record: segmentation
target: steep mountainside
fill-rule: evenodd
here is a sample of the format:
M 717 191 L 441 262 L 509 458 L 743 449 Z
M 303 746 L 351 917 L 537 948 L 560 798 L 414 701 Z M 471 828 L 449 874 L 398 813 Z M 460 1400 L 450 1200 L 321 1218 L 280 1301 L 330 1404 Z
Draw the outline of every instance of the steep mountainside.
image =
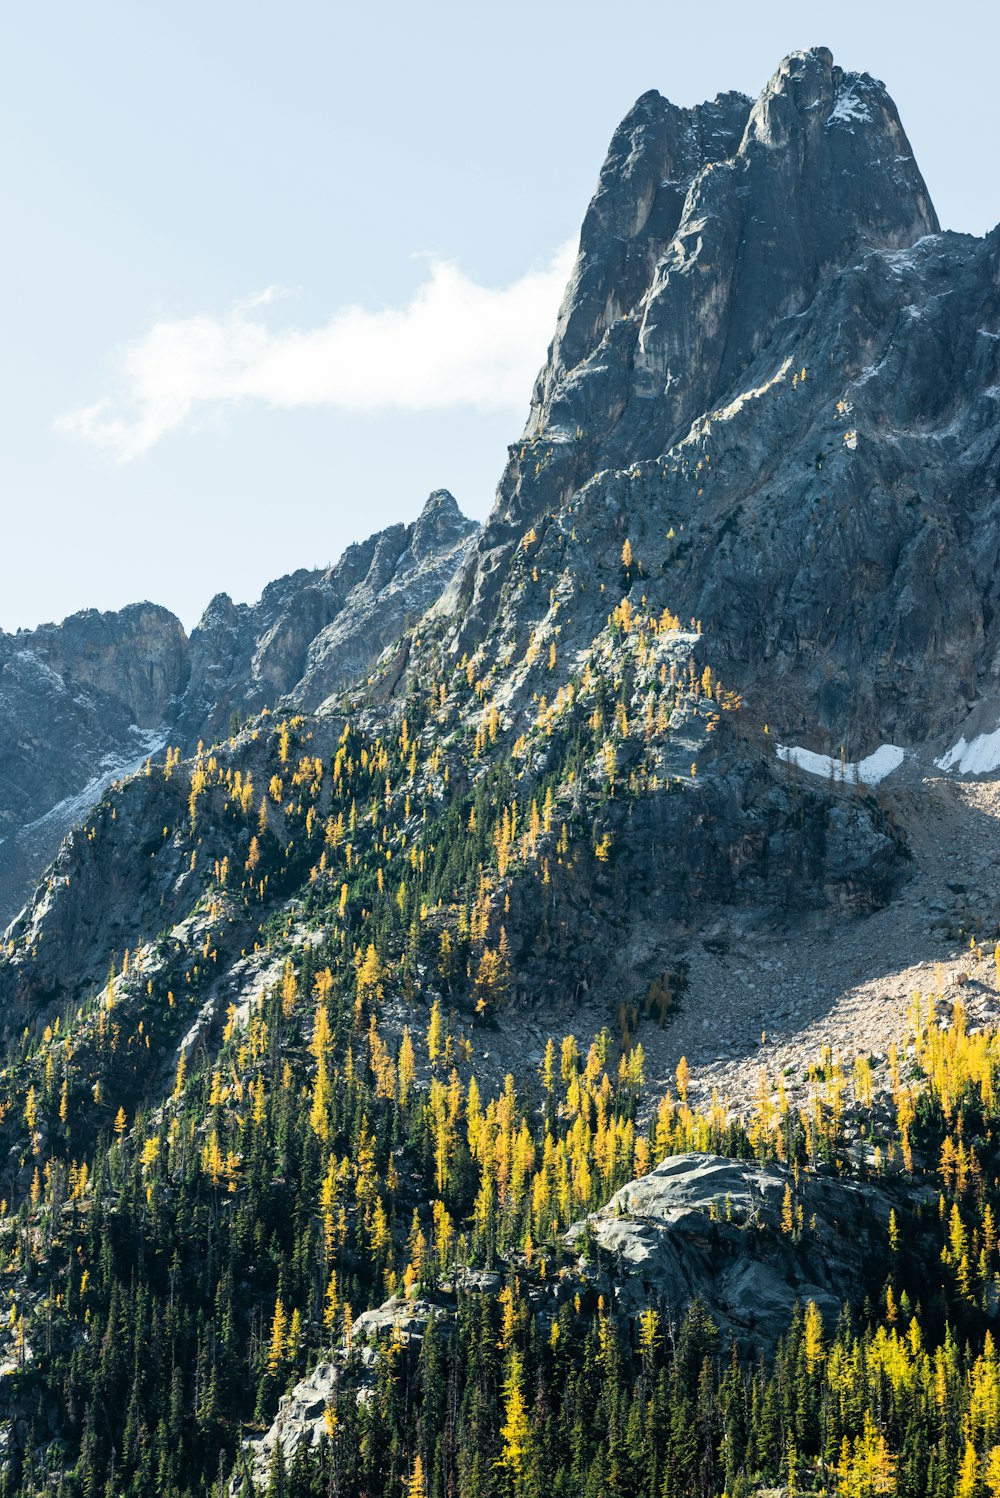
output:
M 756 103 L 728 96 L 693 111 L 681 111 L 654 93 L 644 95 L 617 133 L 584 225 L 579 254 L 522 442 L 513 448 L 493 515 L 451 596 L 458 647 L 469 650 L 511 626 L 551 629 L 552 609 L 516 575 L 516 547 L 528 526 L 538 529 L 538 573 L 573 580 L 574 605 L 559 616 L 563 635 L 586 637 L 606 611 L 626 537 L 637 560 L 631 593 L 701 621 L 721 672 L 781 734 L 856 758 L 886 741 L 909 745 L 950 732 L 976 698 L 991 699 L 997 722 L 1000 430 L 1000 232 L 981 240 L 941 233 L 897 114 L 882 85 L 865 75 L 845 73 L 820 49 L 787 58 Z
M 364 677 L 380 652 L 436 599 L 477 530 L 445 490 L 432 493 L 414 524 L 394 526 L 350 547 L 329 571 L 300 571 L 269 585 L 256 605 L 235 605 L 224 593 L 214 599 L 188 641 L 181 623 L 165 609 L 138 603 L 116 614 L 81 613 L 57 625 L 0 636 L 0 928 L 12 917 L 67 832 L 84 817 L 113 779 L 127 776 L 169 742 L 188 754 L 228 733 L 230 722 L 286 702 L 313 710 L 332 692 Z
M 0 1266 L 9 1309 L 0 1323 L 0 1497 L 105 1493 L 457 1498 L 677 1498 L 795 1492 L 976 1498 L 1000 1490 L 1000 1244 L 1000 887 L 993 870 L 999 797 L 990 773 L 1000 701 L 993 683 L 1000 239 L 942 235 L 886 90 L 818 50 L 789 57 L 755 103 L 733 94 L 688 111 L 647 93 L 614 137 L 530 416 L 481 533 L 439 492 L 418 520 L 351 549 L 334 569 L 275 582 L 253 609 L 216 598 L 189 643 L 169 616 L 147 607 L 14 639 L 11 703 L 38 738 L 63 698 L 73 764 L 166 734 L 162 754 L 106 788 L 93 761 L 85 807 L 0 949 Z M 20 821 L 45 798 L 27 750 Z

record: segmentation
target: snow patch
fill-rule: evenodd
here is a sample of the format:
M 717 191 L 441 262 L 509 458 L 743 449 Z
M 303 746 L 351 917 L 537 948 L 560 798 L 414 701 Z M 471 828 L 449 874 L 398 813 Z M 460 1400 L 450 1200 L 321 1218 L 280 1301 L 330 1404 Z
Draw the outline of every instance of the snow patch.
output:
M 957 769 L 959 773 L 978 775 L 989 773 L 1000 768 L 1000 723 L 993 732 L 978 735 L 971 742 L 967 742 L 964 736 L 940 758 L 935 761 L 936 766 L 943 771 Z
M 140 770 L 151 756 L 159 751 L 166 743 L 166 735 L 158 730 L 144 730 L 134 726 L 129 731 L 142 751 L 137 755 L 117 756 L 112 753 L 104 754 L 99 763 L 100 774 L 87 783 L 80 791 L 65 798 L 37 819 L 20 830 L 18 836 L 19 844 L 38 831 L 53 826 L 69 828 L 79 824 L 114 781 L 126 779 Z
M 906 753 L 900 746 L 883 745 L 859 762 L 848 762 L 799 747 L 778 745 L 775 751 L 778 758 L 809 773 L 839 782 L 876 786 L 903 763 Z
M 915 270 L 922 266 L 924 257 L 920 247 L 940 237 L 934 234 L 928 234 L 922 236 L 906 249 L 892 250 L 887 249 L 880 252 L 887 266 L 897 274 Z
M 872 120 L 871 113 L 855 91 L 856 85 L 852 84 L 838 94 L 833 110 L 827 120 L 827 124 L 859 122 L 869 124 Z

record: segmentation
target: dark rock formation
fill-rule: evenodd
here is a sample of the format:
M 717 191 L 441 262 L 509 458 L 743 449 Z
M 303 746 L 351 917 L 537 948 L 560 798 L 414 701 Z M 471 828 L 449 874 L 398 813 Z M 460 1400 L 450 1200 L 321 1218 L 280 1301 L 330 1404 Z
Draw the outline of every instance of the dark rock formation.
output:
M 732 94 L 688 112 L 652 93 L 643 96 L 617 132 L 582 231 L 579 254 L 545 369 L 538 381 L 528 434 L 582 426 L 589 443 L 601 439 L 604 459 L 625 463 L 657 441 L 665 451 L 744 372 L 780 320 L 807 307 L 825 271 L 852 263 L 867 246 L 902 248 L 939 227 L 894 106 L 882 86 L 865 75 L 844 74 L 824 48 L 788 57 L 755 103 Z M 608 378 L 614 378 L 617 400 L 608 401 Z
M 511 890 L 509 920 L 517 977 L 515 1005 L 529 1007 L 541 1000 L 565 1003 L 586 993 L 614 1009 L 623 994 L 640 995 L 664 972 L 682 972 L 686 942 L 723 913 L 748 929 L 774 929 L 867 914 L 887 904 L 901 876 L 900 842 L 870 798 L 831 798 L 821 784 L 796 784 L 741 744 L 711 752 L 711 739 L 699 749 L 699 776 L 681 796 L 669 794 L 610 804 L 602 812 L 601 831 L 611 832 L 611 850 L 605 863 L 592 860 L 555 873 L 546 901 L 528 881 Z
M 224 593 L 213 599 L 191 638 L 191 680 L 173 731 L 186 752 L 226 734 L 233 712 L 242 718 L 278 704 L 312 712 L 334 691 L 363 679 L 382 649 L 419 618 L 441 593 L 478 531 L 477 524 L 463 516 L 450 492 L 441 489 L 432 493 L 415 523 L 395 525 L 349 547 L 332 569 L 312 572 L 300 571 L 269 585 L 256 605 L 236 605 Z
M 64 836 L 114 778 L 132 771 L 161 746 L 166 725 L 188 682 L 188 644 L 179 621 L 165 609 L 139 603 L 116 613 L 83 612 L 55 625 L 0 636 L 0 924 L 11 915 Z

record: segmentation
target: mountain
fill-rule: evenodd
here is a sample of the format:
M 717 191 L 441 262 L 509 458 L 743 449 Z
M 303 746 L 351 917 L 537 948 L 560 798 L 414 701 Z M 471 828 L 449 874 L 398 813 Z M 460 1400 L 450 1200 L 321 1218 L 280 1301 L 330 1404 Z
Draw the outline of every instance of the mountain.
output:
M 393 526 L 351 547 L 329 570 L 299 571 L 269 585 L 256 605 L 236 605 L 223 593 L 213 599 L 189 641 L 179 620 L 163 608 L 139 603 L 116 613 L 83 612 L 55 625 L 0 636 L 0 927 L 13 916 L 63 839 L 113 781 L 126 777 L 170 743 L 186 754 L 227 734 L 232 721 L 284 704 L 316 709 L 333 691 L 363 678 L 379 654 L 434 602 L 477 530 L 446 490 L 432 493 L 415 523 Z
M 995 1323 L 1000 1303 L 1000 1005 L 1000 793 L 994 627 L 1000 240 L 942 234 L 892 101 L 878 81 L 839 69 L 824 48 L 789 56 L 755 102 L 731 93 L 689 111 L 645 93 L 614 136 L 525 427 L 480 530 L 439 491 L 418 520 L 349 550 L 334 569 L 281 579 L 250 609 L 217 597 L 189 641 L 163 610 L 84 616 L 3 643 L 16 780 L 7 813 L 27 866 L 55 844 L 31 831 L 59 795 L 70 827 L 0 950 L 0 1256 L 10 1308 L 0 1328 L 0 1497 L 60 1492 L 476 1495 L 838 1492 L 979 1497 L 1000 1481 Z M 60 779 L 39 758 L 50 718 L 60 722 Z
M 602 614 L 626 536 L 642 568 L 632 589 L 703 625 L 721 673 L 783 737 L 859 759 L 886 741 L 912 746 L 950 734 L 978 701 L 997 724 L 998 431 L 1000 238 L 942 234 L 894 106 L 880 82 L 835 67 L 827 50 L 788 57 L 756 102 L 729 94 L 694 110 L 680 110 L 653 92 L 642 97 L 617 132 L 583 227 L 579 252 L 522 441 L 513 447 L 493 514 L 455 589 L 454 639 L 466 650 L 503 631 L 507 615 L 543 630 L 549 616 L 513 575 L 515 548 L 528 525 L 539 530 L 539 568 L 574 580 L 573 626 L 583 638 Z

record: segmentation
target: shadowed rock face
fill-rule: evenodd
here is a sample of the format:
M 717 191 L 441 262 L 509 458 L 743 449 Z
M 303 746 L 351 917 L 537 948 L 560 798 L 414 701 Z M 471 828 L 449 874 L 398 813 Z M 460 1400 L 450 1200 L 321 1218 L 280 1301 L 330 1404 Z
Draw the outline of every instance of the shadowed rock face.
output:
M 189 641 L 179 620 L 166 609 L 142 602 L 115 613 L 83 612 L 57 624 L 0 636 L 0 929 L 13 915 L 71 827 L 80 822 L 113 779 L 130 773 L 169 742 L 189 753 L 227 733 L 233 713 L 245 717 L 266 707 L 316 708 L 333 691 L 364 678 L 379 653 L 434 602 L 478 529 L 445 490 L 432 493 L 415 523 L 394 526 L 348 549 L 334 567 L 324 571 L 300 571 L 269 585 L 256 605 L 235 605 L 224 593 L 213 600 Z
M 824 48 L 788 57 L 755 103 L 733 94 L 692 110 L 680 110 L 654 92 L 643 96 L 617 132 L 584 224 L 576 267 L 562 308 L 548 363 L 537 384 L 530 431 L 602 424 L 604 444 L 625 463 L 652 439 L 668 448 L 752 360 L 781 318 L 807 306 L 824 272 L 850 263 L 865 246 L 903 248 L 939 226 L 894 106 L 881 84 L 864 75 L 842 73 Z
M 997 579 L 1000 465 L 1000 233 L 981 239 L 942 233 L 892 101 L 877 80 L 837 68 L 825 48 L 788 57 L 755 103 L 734 94 L 686 111 L 651 93 L 643 96 L 617 131 L 582 229 L 579 253 L 521 443 L 514 445 L 491 518 L 450 593 L 455 649 L 469 651 L 518 617 L 524 633 L 547 619 L 517 574 L 515 546 L 530 526 L 540 531 L 537 571 L 573 579 L 573 608 L 558 619 L 567 645 L 582 637 L 624 591 L 619 556 L 626 535 L 640 563 L 633 594 L 702 622 L 711 660 L 781 732 L 860 755 L 888 738 L 906 745 L 949 732 L 976 697 L 1000 695 Z
M 116 613 L 83 612 L 55 625 L 0 636 L 0 923 L 11 914 L 66 832 L 114 777 L 135 768 L 162 743 L 162 729 L 188 683 L 188 644 L 181 623 L 166 610 L 143 602 Z

